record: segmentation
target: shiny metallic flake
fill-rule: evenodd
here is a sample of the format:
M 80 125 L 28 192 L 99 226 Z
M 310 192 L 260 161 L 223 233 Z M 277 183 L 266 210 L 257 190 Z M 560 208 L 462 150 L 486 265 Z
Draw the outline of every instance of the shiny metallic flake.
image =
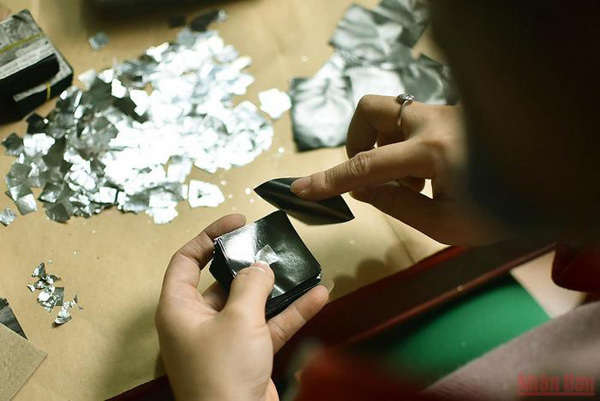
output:
M 55 321 L 57 325 L 63 324 L 71 320 L 70 309 L 78 303 L 76 294 L 72 302 L 64 302 L 64 295 L 65 291 L 64 287 L 56 287 L 55 282 L 60 280 L 60 277 L 46 273 L 45 263 L 41 262 L 33 271 L 32 276 L 39 279 L 33 284 L 26 284 L 31 292 L 39 291 L 37 295 L 37 301 L 47 312 L 51 312 L 56 307 L 61 307 Z
M 146 212 L 148 215 L 152 217 L 155 224 L 165 224 L 170 222 L 178 216 L 178 213 L 175 207 L 166 207 L 162 208 L 158 207 L 154 207 L 156 208 L 147 209 Z
M 54 321 L 56 325 L 61 325 L 66 323 L 73 319 L 69 311 L 71 307 L 70 303 L 66 303 L 64 304 L 63 304 Z
M 170 159 L 167 170 L 167 179 L 171 180 L 171 181 L 183 183 L 187 178 L 191 171 L 193 166 L 193 160 L 190 158 L 179 156 L 172 156 Z
M 276 119 L 280 118 L 286 111 L 290 109 L 291 105 L 291 101 L 288 94 L 278 89 L 274 88 L 264 91 L 260 92 L 258 95 L 260 103 L 260 108 L 270 116 L 271 118 Z
M 45 263 L 42 262 L 35 268 L 32 274 L 32 277 L 35 277 L 42 278 L 46 276 Z
M 225 200 L 223 194 L 218 186 L 213 184 L 196 180 L 190 180 L 189 187 L 188 200 L 190 207 L 194 208 L 199 206 L 212 207 L 216 207 Z
M 99 50 L 104 47 L 109 43 L 109 38 L 107 34 L 103 32 L 99 32 L 94 35 L 88 38 L 88 41 L 93 50 Z
M 34 198 L 33 194 L 29 194 L 16 199 L 15 202 L 17 208 L 22 215 L 25 215 L 33 212 L 37 210 L 37 205 Z
M 86 89 L 71 87 L 60 95 L 54 110 L 46 117 L 36 116 L 30 117 L 28 132 L 21 141 L 16 135 L 5 139 L 5 147 L 16 159 L 6 178 L 8 193 L 23 214 L 36 208 L 31 188 L 42 188 L 39 198 L 49 219 L 64 223 L 73 216 L 90 217 L 113 205 L 123 212 L 146 213 L 158 224 L 164 224 L 177 216 L 176 205 L 187 197 L 189 190 L 185 184 L 193 166 L 210 172 L 248 164 L 270 147 L 273 135 L 272 126 L 251 102 L 243 101 L 234 107 L 234 96 L 244 94 L 254 78 L 243 70 L 252 63 L 249 57 L 241 56 L 214 31 L 196 32 L 186 28 L 179 32 L 175 41 L 148 48 L 138 59 L 124 61 L 97 73 L 91 69 L 78 77 Z M 222 193 L 214 191 L 206 193 L 193 192 L 198 205 L 215 205 L 222 202 Z M 210 17 L 222 20 L 222 12 Z
M 83 84 L 85 89 L 89 89 L 91 86 L 97 75 L 97 73 L 95 69 L 90 69 L 85 71 L 77 76 L 78 80 Z
M 11 133 L 2 143 L 6 150 L 5 154 L 13 156 L 17 156 L 22 153 L 23 147 L 23 139 L 15 133 Z
M 0 211 L 0 223 L 5 226 L 7 226 L 13 222 L 16 218 L 16 214 L 9 208 L 5 208 L 4 210 Z

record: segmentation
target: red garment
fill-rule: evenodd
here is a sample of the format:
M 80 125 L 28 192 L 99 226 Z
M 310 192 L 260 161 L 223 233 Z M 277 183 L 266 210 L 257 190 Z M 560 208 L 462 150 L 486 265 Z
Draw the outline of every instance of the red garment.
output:
M 312 360 L 308 367 L 303 371 L 300 380 L 300 391 L 295 401 L 339 401 L 365 400 L 388 401 L 440 401 L 440 399 L 420 394 L 418 387 L 401 381 L 384 370 L 372 361 L 362 358 L 353 357 L 332 351 L 322 353 Z
M 600 243 L 589 246 L 582 250 L 576 250 L 564 244 L 560 243 L 556 245 L 556 253 L 553 264 L 552 275 L 553 281 L 558 285 L 565 288 L 578 291 L 596 293 L 600 293 Z
M 411 400 L 420 401 L 442 400 L 423 395 L 417 387 L 401 381 L 370 362 L 331 352 L 324 352 L 310 363 L 304 371 L 300 380 L 301 388 L 295 401 L 331 401 L 335 400 L 354 401 L 372 400 L 385 401 Z M 587 292 L 600 293 L 600 242 L 582 251 L 578 251 L 563 244 L 558 244 L 556 248 L 556 255 L 553 263 L 552 278 L 557 285 L 568 289 Z

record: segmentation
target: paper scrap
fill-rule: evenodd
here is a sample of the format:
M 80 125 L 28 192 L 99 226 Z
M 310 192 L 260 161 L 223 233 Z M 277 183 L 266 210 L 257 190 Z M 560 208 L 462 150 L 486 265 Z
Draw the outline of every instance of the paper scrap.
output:
M 35 346 L 30 342 L 17 334 L 4 325 L 0 325 L 0 362 L 0 394 L 0 400 L 11 400 L 23 386 L 45 358 L 47 354 Z

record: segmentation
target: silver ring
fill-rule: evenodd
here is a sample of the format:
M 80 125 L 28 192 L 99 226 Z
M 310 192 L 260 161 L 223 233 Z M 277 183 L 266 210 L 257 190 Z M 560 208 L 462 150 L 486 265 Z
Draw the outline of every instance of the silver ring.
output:
M 409 94 L 401 94 L 396 97 L 396 99 L 400 104 L 401 105 L 398 116 L 398 120 L 397 124 L 399 132 L 403 135 L 402 126 L 402 117 L 405 106 L 407 106 L 411 104 L 415 99 L 415 97 Z

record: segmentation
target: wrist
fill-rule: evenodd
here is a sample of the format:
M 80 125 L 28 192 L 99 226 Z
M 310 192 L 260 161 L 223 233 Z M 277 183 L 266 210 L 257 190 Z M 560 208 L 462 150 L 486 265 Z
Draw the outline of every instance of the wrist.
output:
M 177 401 L 231 401 L 248 400 L 250 397 L 232 386 L 227 386 L 227 388 L 210 388 L 206 387 L 202 388 L 191 388 L 186 391 L 179 391 L 173 387 L 174 394 Z

